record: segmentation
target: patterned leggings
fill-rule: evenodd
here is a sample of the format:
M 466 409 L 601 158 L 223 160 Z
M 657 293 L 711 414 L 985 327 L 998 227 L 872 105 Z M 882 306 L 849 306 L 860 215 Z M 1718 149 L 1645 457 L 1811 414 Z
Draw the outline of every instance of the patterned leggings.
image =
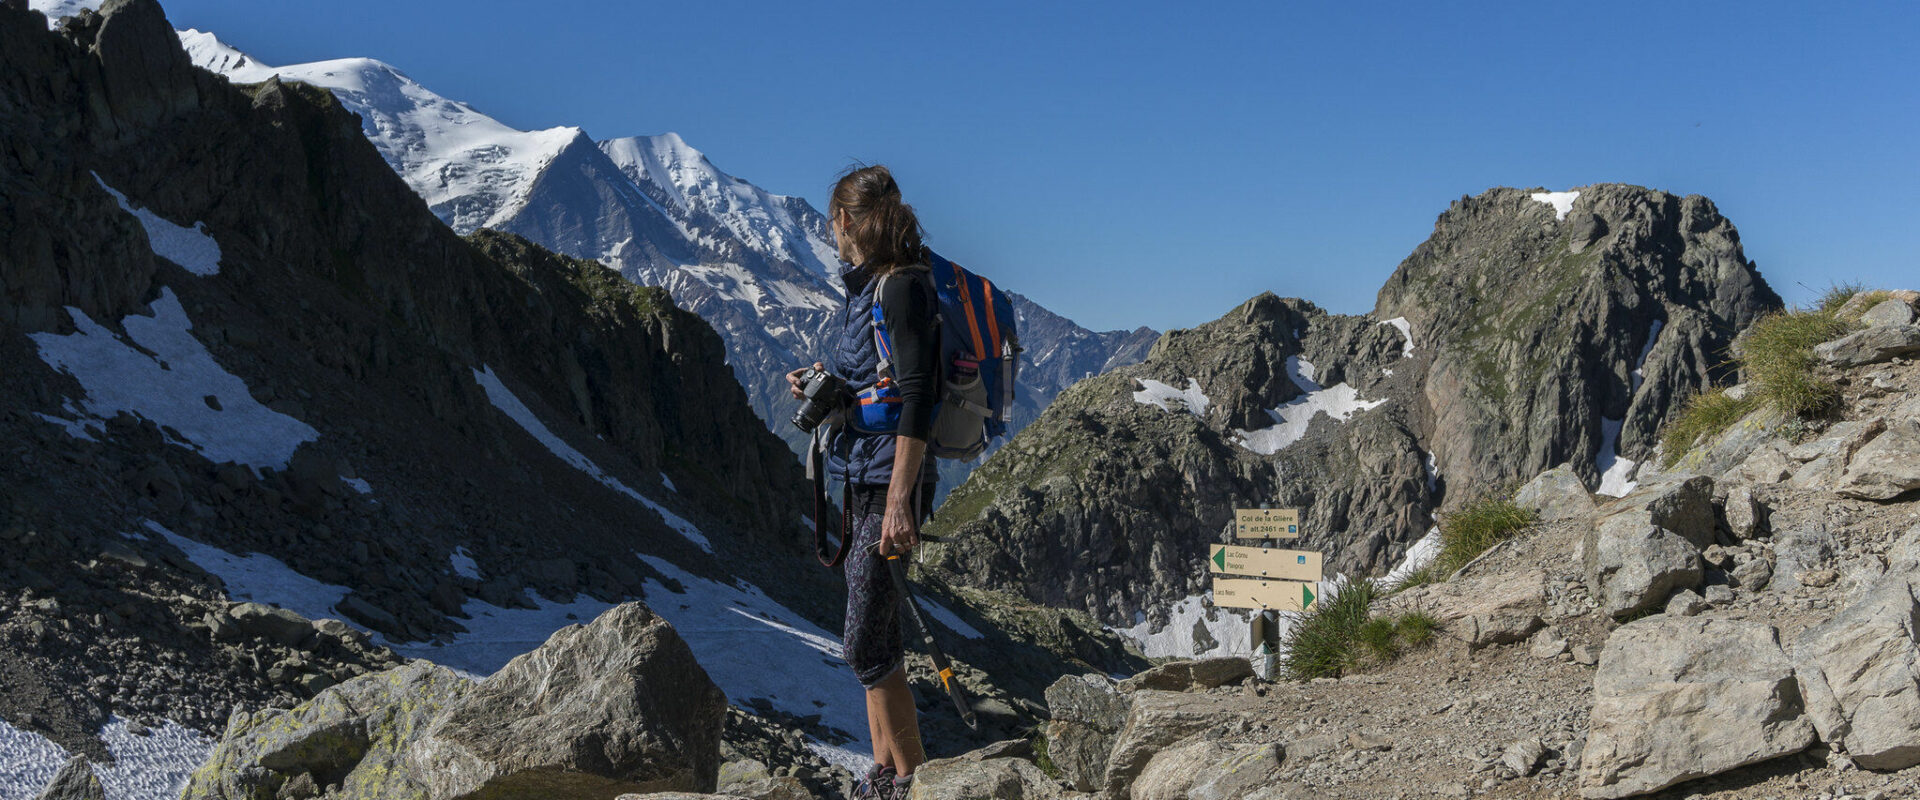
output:
M 851 533 L 853 544 L 844 563 L 844 572 L 848 587 L 848 600 L 843 629 L 843 646 L 845 657 L 862 686 L 872 688 L 902 666 L 905 659 L 899 594 L 891 579 L 885 557 L 878 554 L 874 546 L 881 539 L 887 486 L 881 485 L 858 485 L 853 490 Z M 933 487 L 929 484 L 921 487 L 919 520 L 925 521 L 930 509 Z

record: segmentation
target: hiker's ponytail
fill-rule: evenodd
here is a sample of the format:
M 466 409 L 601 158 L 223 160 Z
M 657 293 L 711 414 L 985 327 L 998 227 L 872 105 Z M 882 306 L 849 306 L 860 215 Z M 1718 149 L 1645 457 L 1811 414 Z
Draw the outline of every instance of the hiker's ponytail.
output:
M 847 254 L 874 272 L 884 274 L 897 268 L 922 262 L 925 258 L 921 227 L 911 206 L 904 203 L 899 187 L 887 167 L 881 165 L 863 166 L 856 165 L 841 176 L 835 185 L 829 203 L 829 215 L 837 219 L 843 212 L 848 218 L 845 234 Z

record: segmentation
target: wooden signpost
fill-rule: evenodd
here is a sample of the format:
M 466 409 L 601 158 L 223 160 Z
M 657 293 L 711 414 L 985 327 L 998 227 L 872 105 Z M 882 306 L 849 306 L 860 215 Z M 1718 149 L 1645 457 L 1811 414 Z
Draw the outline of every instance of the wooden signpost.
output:
M 1297 539 L 1300 535 L 1299 508 L 1235 509 L 1235 538 L 1242 540 L 1262 540 L 1264 547 L 1212 544 L 1208 554 L 1209 572 L 1214 573 L 1211 602 L 1217 607 L 1253 609 L 1261 612 L 1251 620 L 1250 641 L 1255 645 L 1254 664 L 1262 677 L 1272 680 L 1278 659 L 1278 612 L 1304 612 L 1311 608 L 1317 599 L 1318 582 L 1323 578 L 1323 558 L 1319 552 L 1272 548 L 1273 540 Z
M 1214 573 L 1300 581 L 1319 581 L 1322 576 L 1322 557 L 1319 552 L 1282 549 L 1273 549 L 1213 544 L 1211 548 L 1208 561 L 1210 571 Z
M 1312 606 L 1317 594 L 1316 584 L 1323 578 L 1323 554 L 1313 551 L 1216 544 L 1210 546 L 1208 557 L 1209 571 L 1213 573 L 1213 602 L 1214 606 L 1281 611 L 1303 611 Z M 1276 509 L 1235 509 L 1235 538 L 1269 540 L 1299 538 L 1300 517 L 1298 508 Z
M 1213 604 L 1221 607 L 1300 612 L 1308 609 L 1317 598 L 1316 583 L 1216 577 L 1213 582 Z
M 1278 509 L 1235 509 L 1236 539 L 1270 538 L 1285 539 L 1297 538 L 1299 534 L 1299 510 L 1295 508 Z

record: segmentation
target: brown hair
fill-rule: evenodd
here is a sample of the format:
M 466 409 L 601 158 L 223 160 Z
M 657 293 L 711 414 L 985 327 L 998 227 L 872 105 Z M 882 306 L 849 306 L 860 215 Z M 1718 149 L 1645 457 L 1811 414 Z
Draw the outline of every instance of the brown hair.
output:
M 888 168 L 882 165 L 867 166 L 857 164 L 841 175 L 834 186 L 829 203 L 829 217 L 837 217 L 843 210 L 849 217 L 845 233 L 850 248 L 860 259 L 863 266 L 882 274 L 924 260 L 923 232 L 912 207 L 902 201 L 900 189 Z

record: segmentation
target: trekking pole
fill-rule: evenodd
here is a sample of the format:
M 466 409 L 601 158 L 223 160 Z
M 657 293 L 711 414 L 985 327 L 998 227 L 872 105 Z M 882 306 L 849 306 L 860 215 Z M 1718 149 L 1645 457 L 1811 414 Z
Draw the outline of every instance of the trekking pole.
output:
M 954 678 L 950 663 L 935 641 L 932 631 L 925 621 L 909 589 L 904 565 L 898 554 L 886 556 L 892 579 L 915 625 L 919 628 L 943 685 L 967 727 L 972 730 L 977 730 L 975 714 L 966 700 L 963 690 Z

